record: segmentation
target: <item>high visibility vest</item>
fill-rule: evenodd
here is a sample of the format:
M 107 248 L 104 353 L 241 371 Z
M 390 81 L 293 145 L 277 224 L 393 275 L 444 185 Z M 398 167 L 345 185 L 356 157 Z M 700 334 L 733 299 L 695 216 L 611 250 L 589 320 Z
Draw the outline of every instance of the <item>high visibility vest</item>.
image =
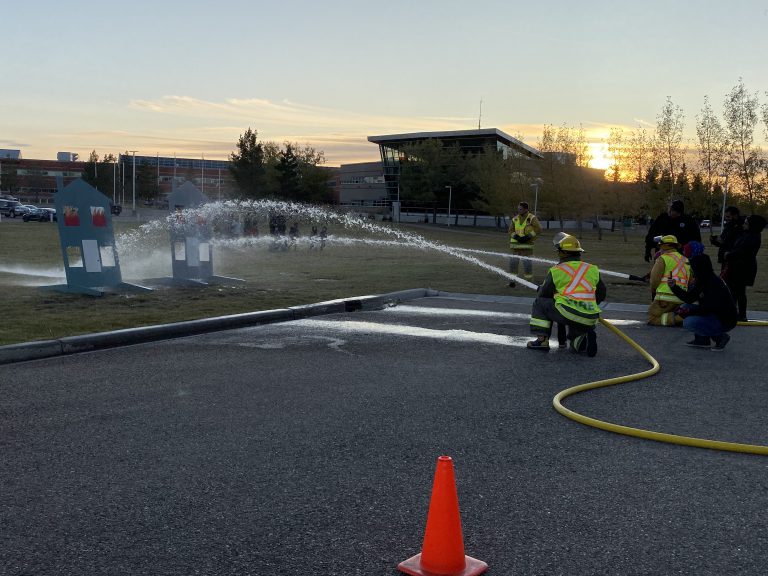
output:
M 530 211 L 522 220 L 519 215 L 512 218 L 513 231 L 510 234 L 510 248 L 533 248 L 533 240 L 536 235 L 534 231 L 531 227 L 531 222 L 534 216 Z M 516 234 L 522 236 L 529 234 L 531 238 L 528 243 L 520 243 L 512 236 Z
M 690 267 L 686 258 L 677 252 L 668 252 L 660 255 L 659 257 L 664 263 L 665 269 L 659 285 L 656 289 L 655 299 L 679 303 L 682 301 L 672 292 L 666 281 L 670 278 L 674 278 L 676 285 L 684 289 L 687 289 L 690 277 Z
M 597 266 L 581 261 L 569 261 L 558 264 L 550 269 L 555 287 L 555 306 L 562 315 L 568 319 L 589 326 L 594 326 L 599 318 L 600 309 L 596 301 L 596 287 L 600 280 L 599 271 Z

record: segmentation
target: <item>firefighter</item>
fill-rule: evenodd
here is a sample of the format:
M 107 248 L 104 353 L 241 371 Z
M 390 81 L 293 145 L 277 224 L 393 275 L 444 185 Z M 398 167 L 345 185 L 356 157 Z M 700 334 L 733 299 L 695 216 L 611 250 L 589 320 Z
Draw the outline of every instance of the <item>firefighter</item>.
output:
M 558 254 L 559 263 L 548 270 L 545 281 L 539 288 L 533 304 L 530 322 L 530 330 L 538 338 L 527 343 L 528 349 L 548 351 L 553 322 L 567 326 L 571 350 L 575 352 L 586 352 L 588 357 L 594 357 L 597 352 L 597 343 L 595 327 L 600 315 L 599 303 L 605 299 L 606 287 L 601 278 L 598 267 L 581 260 L 582 249 L 578 239 L 561 231 L 552 241 Z
M 650 273 L 650 284 L 652 295 L 652 302 L 648 310 L 648 324 L 656 326 L 678 326 L 683 324 L 683 318 L 677 313 L 682 301 L 673 292 L 668 285 L 668 281 L 671 277 L 681 289 L 687 290 L 690 274 L 690 268 L 686 257 L 678 251 L 680 247 L 677 237 L 673 235 L 664 235 L 655 239 L 660 249 Z
M 533 281 L 532 262 L 529 258 L 522 258 L 519 256 L 532 257 L 534 245 L 536 237 L 541 231 L 541 226 L 539 220 L 533 213 L 529 212 L 529 206 L 527 202 L 520 202 L 518 206 L 518 212 L 516 216 L 512 218 L 509 229 L 510 241 L 510 249 L 513 255 L 510 259 L 510 273 L 517 275 L 520 261 L 522 259 L 523 261 L 524 278 L 530 281 Z M 512 280 L 509 287 L 514 287 L 515 283 Z

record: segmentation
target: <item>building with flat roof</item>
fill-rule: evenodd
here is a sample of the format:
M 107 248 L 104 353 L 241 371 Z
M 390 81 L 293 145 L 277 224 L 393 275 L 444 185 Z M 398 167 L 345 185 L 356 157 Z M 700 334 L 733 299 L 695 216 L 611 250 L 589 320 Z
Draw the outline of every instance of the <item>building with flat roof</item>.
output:
M 340 182 L 338 200 L 339 204 L 349 206 L 382 207 L 388 206 L 390 202 L 387 195 L 383 168 L 381 161 L 342 164 L 338 170 Z
M 462 152 L 477 153 L 482 153 L 486 147 L 490 146 L 501 152 L 504 158 L 513 157 L 527 158 L 533 160 L 540 160 L 544 157 L 538 150 L 511 136 L 495 128 L 395 134 L 368 137 L 368 141 L 379 145 L 383 168 L 387 196 L 390 201 L 397 201 L 399 197 L 399 183 L 401 162 L 407 159 L 407 148 L 431 139 L 439 140 L 444 146 L 457 144 Z

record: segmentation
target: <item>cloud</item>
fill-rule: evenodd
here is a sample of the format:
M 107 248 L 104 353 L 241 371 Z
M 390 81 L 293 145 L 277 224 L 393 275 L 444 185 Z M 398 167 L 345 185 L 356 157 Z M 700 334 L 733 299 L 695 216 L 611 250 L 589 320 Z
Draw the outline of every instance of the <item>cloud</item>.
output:
M 185 96 L 165 96 L 156 100 L 134 100 L 129 103 L 129 107 L 136 110 L 179 119 L 218 119 L 241 120 L 241 126 L 253 125 L 261 132 L 271 133 L 276 131 L 288 134 L 299 131 L 318 134 L 341 129 L 348 133 L 358 133 L 362 135 L 381 133 L 460 129 L 469 127 L 469 118 L 422 117 L 418 118 L 362 114 L 356 112 L 318 107 L 287 101 L 277 103 L 266 99 L 248 98 L 229 98 L 222 102 L 213 102 Z

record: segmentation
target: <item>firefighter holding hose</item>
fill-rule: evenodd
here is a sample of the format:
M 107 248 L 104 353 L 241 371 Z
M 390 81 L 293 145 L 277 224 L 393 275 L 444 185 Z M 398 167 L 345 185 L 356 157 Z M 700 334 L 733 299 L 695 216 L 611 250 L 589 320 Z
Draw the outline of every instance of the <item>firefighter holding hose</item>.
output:
M 539 288 L 533 304 L 530 322 L 531 332 L 538 337 L 526 344 L 528 349 L 548 351 L 553 322 L 567 326 L 571 350 L 578 353 L 586 352 L 587 356 L 594 357 L 597 352 L 597 343 L 595 327 L 600 315 L 599 303 L 605 299 L 607 290 L 601 278 L 598 267 L 581 260 L 583 250 L 578 239 L 561 231 L 552 241 L 558 254 L 559 263 L 549 269 L 545 281 Z

